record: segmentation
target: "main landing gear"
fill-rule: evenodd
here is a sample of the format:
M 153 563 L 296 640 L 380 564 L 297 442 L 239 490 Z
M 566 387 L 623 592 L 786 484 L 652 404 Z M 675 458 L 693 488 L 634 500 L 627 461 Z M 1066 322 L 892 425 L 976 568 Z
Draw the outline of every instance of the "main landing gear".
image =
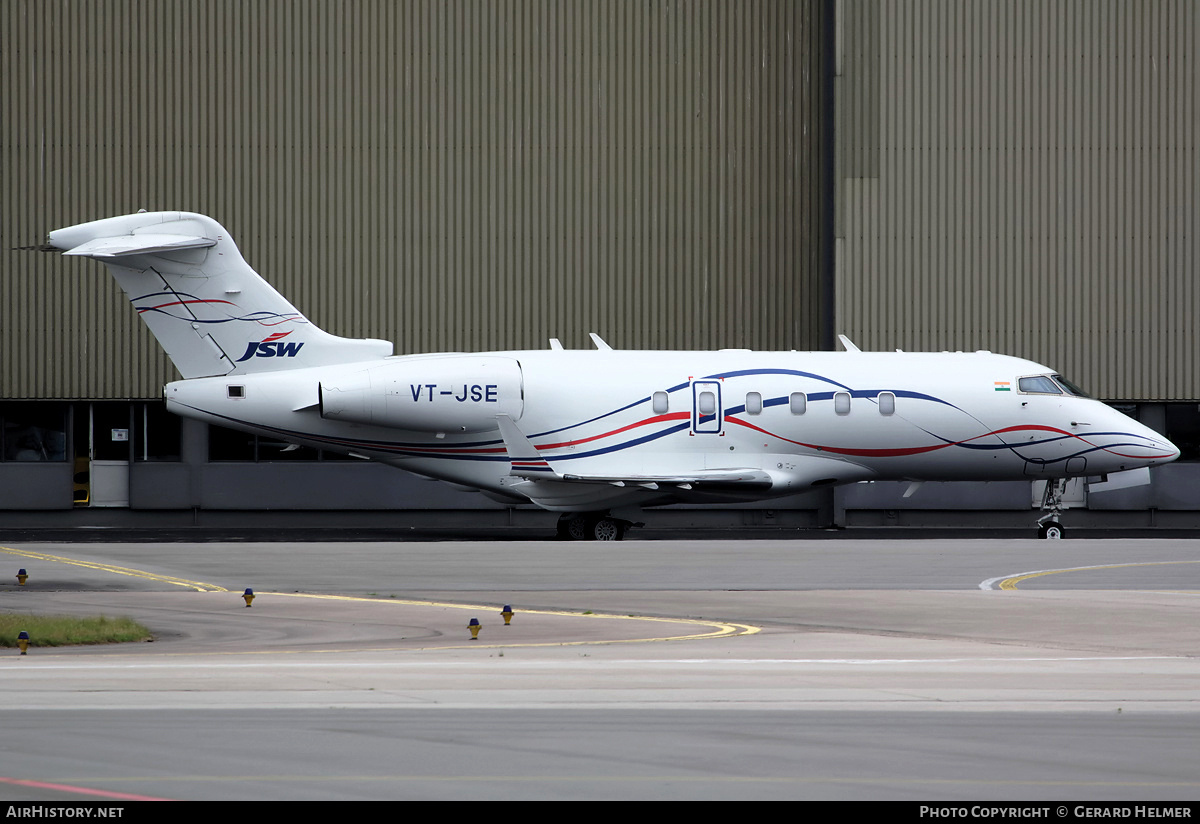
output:
M 587 513 L 566 513 L 560 516 L 557 526 L 557 536 L 563 540 L 579 540 L 618 541 L 622 540 L 627 529 L 633 525 L 631 522 L 615 517 L 605 512 L 591 512 Z
M 1065 530 L 1060 520 L 1062 512 L 1062 499 L 1066 489 L 1067 479 L 1049 479 L 1046 483 L 1041 509 L 1047 513 L 1038 519 L 1038 535 L 1039 539 L 1057 540 L 1065 537 Z

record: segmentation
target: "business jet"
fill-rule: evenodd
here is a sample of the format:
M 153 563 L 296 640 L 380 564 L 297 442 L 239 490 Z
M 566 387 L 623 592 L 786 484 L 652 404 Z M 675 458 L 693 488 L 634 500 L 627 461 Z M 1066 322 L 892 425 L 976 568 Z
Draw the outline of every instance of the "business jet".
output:
M 843 352 L 617 351 L 593 333 L 594 350 L 567 350 L 552 338 L 549 350 L 395 355 L 389 341 L 339 338 L 318 328 L 247 265 L 227 230 L 208 216 L 184 212 L 141 212 L 54 230 L 48 246 L 67 254 L 105 263 L 183 377 L 163 389 L 167 407 L 177 414 L 287 442 L 369 459 L 470 488 L 502 501 L 531 504 L 559 514 L 559 534 L 574 539 L 620 540 L 644 507 L 676 503 L 749 502 L 864 481 L 1022 480 L 1047 481 L 1038 536 L 1060 539 L 1065 479 L 1139 470 L 1172 461 L 1180 451 L 1164 437 L 1093 398 L 1045 365 L 988 352 L 950 353 L 863 352 L 843 337 Z

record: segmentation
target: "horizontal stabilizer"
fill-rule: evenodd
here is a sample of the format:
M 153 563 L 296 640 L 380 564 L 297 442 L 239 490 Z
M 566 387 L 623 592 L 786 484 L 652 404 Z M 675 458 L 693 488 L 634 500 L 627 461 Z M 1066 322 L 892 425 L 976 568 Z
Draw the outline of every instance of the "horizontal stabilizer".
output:
M 218 242 L 214 239 L 205 237 L 193 237 L 169 234 L 135 234 L 121 236 L 96 238 L 63 252 L 67 256 L 80 256 L 98 259 L 109 259 L 141 254 L 153 254 L 190 249 L 213 247 Z

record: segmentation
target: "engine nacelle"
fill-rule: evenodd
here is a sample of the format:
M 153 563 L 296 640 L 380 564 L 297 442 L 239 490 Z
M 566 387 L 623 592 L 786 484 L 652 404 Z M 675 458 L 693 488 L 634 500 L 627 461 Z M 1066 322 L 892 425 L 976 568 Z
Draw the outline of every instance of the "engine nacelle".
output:
M 356 423 L 442 433 L 488 431 L 496 428 L 496 415 L 504 414 L 517 421 L 523 412 L 522 372 L 519 362 L 509 356 L 465 355 L 401 358 L 381 362 L 320 383 L 320 413 L 323 418 Z

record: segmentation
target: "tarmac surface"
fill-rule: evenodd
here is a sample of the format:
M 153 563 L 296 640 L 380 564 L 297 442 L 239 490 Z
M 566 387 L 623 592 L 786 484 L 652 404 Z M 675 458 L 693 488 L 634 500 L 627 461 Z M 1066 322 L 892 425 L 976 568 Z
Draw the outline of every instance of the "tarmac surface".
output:
M 933 801 L 1134 800 L 1163 802 L 1200 799 L 1200 540 L 879 540 L 654 540 L 612 544 L 523 541 L 292 543 L 9 543 L 0 549 L 0 612 L 131 615 L 152 629 L 155 642 L 105 647 L 0 649 L 0 684 L 8 709 L 0 744 L 0 799 L 70 802 L 134 799 L 886 799 Z M 475 641 L 466 627 L 472 617 L 484 625 Z M 505 603 L 516 613 L 508 627 L 498 613 Z M 31 575 L 23 588 L 14 580 L 18 566 Z M 249 609 L 241 597 L 246 586 L 257 594 Z

